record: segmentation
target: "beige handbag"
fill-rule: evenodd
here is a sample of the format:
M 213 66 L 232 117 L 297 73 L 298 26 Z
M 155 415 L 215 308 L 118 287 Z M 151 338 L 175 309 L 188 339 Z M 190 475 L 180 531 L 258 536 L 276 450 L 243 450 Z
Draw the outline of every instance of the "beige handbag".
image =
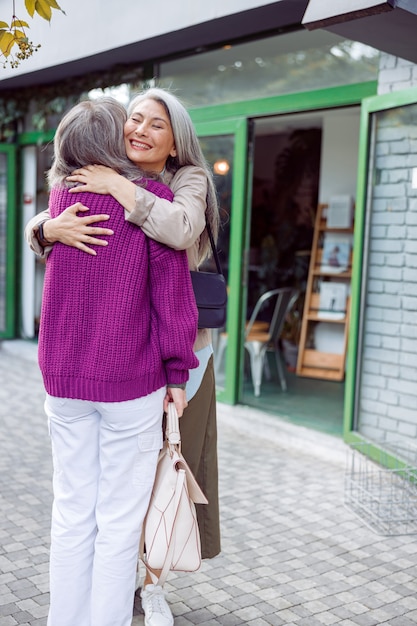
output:
M 201 548 L 199 531 L 194 503 L 208 504 L 208 502 L 181 453 L 179 422 L 178 416 L 174 403 L 170 401 L 166 421 L 166 439 L 159 456 L 154 485 L 147 513 L 144 521 L 140 545 L 140 555 L 155 584 L 163 585 L 170 570 L 190 572 L 196 571 L 201 565 Z M 160 570 L 159 579 L 153 570 Z

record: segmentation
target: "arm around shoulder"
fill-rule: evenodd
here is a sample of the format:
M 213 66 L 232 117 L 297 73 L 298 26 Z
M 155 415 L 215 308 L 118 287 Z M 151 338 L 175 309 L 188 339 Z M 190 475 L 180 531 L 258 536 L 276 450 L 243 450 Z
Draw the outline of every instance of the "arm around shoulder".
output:
M 195 166 L 186 166 L 177 171 L 169 183 L 170 187 L 174 194 L 174 198 L 172 202 L 158 197 L 141 187 L 137 187 L 135 209 L 128 215 L 128 220 L 141 227 L 147 236 L 168 246 L 178 250 L 190 248 L 199 238 L 205 227 L 205 217 L 207 197 L 207 176 L 203 169 Z

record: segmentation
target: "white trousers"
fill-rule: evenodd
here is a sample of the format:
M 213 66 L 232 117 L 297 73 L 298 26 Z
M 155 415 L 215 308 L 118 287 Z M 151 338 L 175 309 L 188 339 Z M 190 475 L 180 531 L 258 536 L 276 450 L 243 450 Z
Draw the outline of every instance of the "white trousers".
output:
M 162 446 L 162 426 L 163 400 L 166 390 L 163 388 L 143 398 L 119 403 L 102 403 L 46 396 L 45 410 L 48 417 L 51 438 L 54 470 L 53 482 L 54 498 L 52 513 L 50 563 L 50 607 L 47 626 L 130 626 L 132 619 L 140 532 L 151 494 L 159 451 Z

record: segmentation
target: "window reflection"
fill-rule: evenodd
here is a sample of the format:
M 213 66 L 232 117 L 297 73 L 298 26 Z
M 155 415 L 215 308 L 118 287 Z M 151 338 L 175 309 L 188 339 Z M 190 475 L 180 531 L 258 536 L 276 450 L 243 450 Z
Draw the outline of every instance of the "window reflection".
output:
M 160 64 L 159 85 L 168 88 L 174 86 L 178 94 L 186 96 L 188 104 L 194 106 L 215 104 L 309 90 L 372 80 L 376 80 L 379 60 L 379 51 L 360 43 L 342 39 L 338 36 L 324 31 L 301 31 L 295 32 L 242 44 L 225 46 L 221 49 Z
M 220 226 L 218 242 L 218 248 L 219 256 L 223 271 L 227 281 L 228 273 L 229 239 L 230 229 L 231 194 L 232 186 L 234 137 L 230 135 L 215 136 L 200 138 L 200 143 L 206 160 L 213 169 L 214 176 L 220 207 Z M 215 266 L 212 258 L 204 264 L 204 268 L 215 271 Z

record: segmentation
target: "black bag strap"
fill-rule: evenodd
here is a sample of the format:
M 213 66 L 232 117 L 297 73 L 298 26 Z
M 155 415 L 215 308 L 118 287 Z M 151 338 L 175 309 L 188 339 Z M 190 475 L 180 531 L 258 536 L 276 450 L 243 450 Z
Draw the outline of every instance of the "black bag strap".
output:
M 219 274 L 223 274 L 220 261 L 214 239 L 209 222 L 207 220 L 206 223 L 206 227 L 210 242 L 213 254 L 214 259 L 216 264 L 217 271 Z

